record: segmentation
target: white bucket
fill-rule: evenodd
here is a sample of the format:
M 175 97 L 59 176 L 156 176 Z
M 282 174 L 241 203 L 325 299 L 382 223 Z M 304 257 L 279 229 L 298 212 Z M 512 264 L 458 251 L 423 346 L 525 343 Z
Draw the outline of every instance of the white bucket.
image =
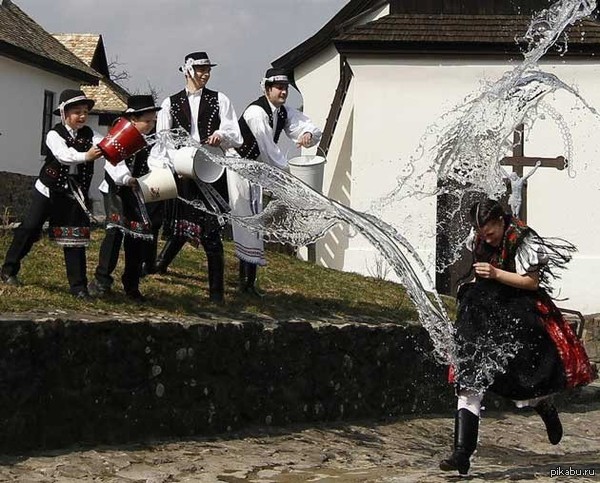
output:
M 194 147 L 184 147 L 175 151 L 173 158 L 173 165 L 175 170 L 180 176 L 194 179 L 198 179 L 207 183 L 212 183 L 218 180 L 222 175 L 225 169 L 224 167 L 211 161 L 208 155 L 202 149 L 198 149 Z M 219 156 L 223 156 L 223 152 L 219 147 L 203 146 L 208 152 Z
M 154 169 L 147 174 L 137 179 L 143 198 L 146 203 L 166 200 L 176 198 L 178 194 L 175 179 L 170 168 L 163 168 L 159 169 Z
M 315 155 L 305 155 L 292 158 L 288 161 L 290 169 L 290 173 L 298 178 L 315 190 L 321 193 L 323 182 L 324 166 L 326 162 L 326 158 Z

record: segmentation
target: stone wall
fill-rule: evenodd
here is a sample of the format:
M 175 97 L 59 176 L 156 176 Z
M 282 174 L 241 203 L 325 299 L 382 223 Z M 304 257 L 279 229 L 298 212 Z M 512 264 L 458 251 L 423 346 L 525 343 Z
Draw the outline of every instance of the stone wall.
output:
M 188 323 L 147 321 L 131 322 L 113 320 L 89 322 L 54 319 L 40 321 L 0 319 L 0 452 L 12 452 L 35 448 L 56 448 L 78 443 L 118 443 L 156 437 L 183 437 L 227 431 L 249 425 L 283 425 L 294 422 L 327 421 L 390 417 L 402 414 L 451 411 L 454 404 L 452 388 L 445 383 L 445 368 L 432 361 L 428 334 L 418 325 L 382 325 L 287 322 L 268 324 L 260 322 L 204 322 Z
M 594 314 L 586 317 L 582 339 L 589 357 L 597 366 L 600 366 L 600 314 Z
M 11 223 L 15 221 L 21 221 L 30 202 L 32 191 L 36 178 L 35 176 L 30 176 L 19 174 L 0 171 L 0 215 L 2 224 Z

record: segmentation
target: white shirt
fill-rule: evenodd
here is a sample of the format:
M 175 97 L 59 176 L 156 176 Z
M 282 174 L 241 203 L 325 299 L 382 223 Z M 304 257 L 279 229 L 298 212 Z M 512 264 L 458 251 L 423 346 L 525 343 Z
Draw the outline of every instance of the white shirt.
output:
M 130 180 L 133 179 L 132 173 L 128 167 L 125 160 L 123 160 L 116 164 L 118 165 L 114 165 L 108 161 L 105 162 L 104 168 L 105 170 L 113 180 L 117 186 L 128 185 Z M 105 194 L 109 192 L 109 184 L 104 179 L 99 187 L 99 191 Z
M 55 157 L 61 164 L 70 165 L 72 173 L 76 172 L 76 165 L 86 162 L 86 153 L 78 151 L 72 147 L 68 147 L 65 139 L 58 134 L 55 130 L 50 130 L 46 137 L 46 145 Z M 49 188 L 38 178 L 35 184 L 37 191 L 49 198 L 50 194 Z M 93 130 L 92 144 L 96 145 L 105 137 Z M 76 137 L 76 131 L 66 124 L 65 127 L 73 139 Z
M 278 110 L 274 105 L 269 102 L 273 118 L 273 129 L 269 124 L 269 118 L 266 112 L 260 106 L 254 105 L 249 106 L 244 112 L 243 117 L 255 138 L 256 138 L 260 153 L 258 160 L 262 161 L 270 165 L 283 169 L 288 169 L 288 161 L 278 146 L 274 141 L 274 131 L 277 125 L 278 117 Z M 310 133 L 312 136 L 309 148 L 319 143 L 322 135 L 321 130 L 316 126 L 312 122 L 305 114 L 291 107 L 286 106 L 287 114 L 287 119 L 283 130 L 292 141 L 297 142 L 304 133 Z
M 236 112 L 230 100 L 225 94 L 218 92 L 218 99 L 220 122 L 219 128 L 213 132 L 222 138 L 221 146 L 224 150 L 241 146 L 243 141 L 239 126 Z M 172 167 L 171 157 L 165 145 L 161 143 L 156 143 L 152 148 L 148 161 L 149 169 Z M 200 142 L 205 140 L 200 138 L 198 131 L 198 116 L 203 89 L 191 93 L 186 89 L 190 106 L 191 116 L 191 135 L 193 139 Z M 158 112 L 156 130 L 158 132 L 171 129 L 173 126 L 173 119 L 171 113 L 171 101 L 169 96 L 161 104 L 162 109 Z

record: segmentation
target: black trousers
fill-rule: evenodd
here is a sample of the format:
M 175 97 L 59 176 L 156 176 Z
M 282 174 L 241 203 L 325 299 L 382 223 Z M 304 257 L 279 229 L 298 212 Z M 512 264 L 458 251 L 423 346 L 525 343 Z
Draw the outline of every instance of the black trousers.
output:
M 160 229 L 163 223 L 164 211 L 164 202 L 155 202 L 146 204 L 146 208 L 149 216 L 152 228 L 153 240 L 144 244 L 143 262 L 149 270 L 153 270 L 156 264 L 157 258 L 159 234 Z
M 5 257 L 5 261 L 2 267 L 2 273 L 11 276 L 17 275 L 21 267 L 21 261 L 27 256 L 35 242 L 40 239 L 44 223 L 50 218 L 53 208 L 53 201 L 34 189 L 28 211 L 21 225 L 15 229 L 13 239 Z M 66 271 L 71 293 L 75 294 L 87 289 L 86 262 L 86 247 L 63 247 Z
M 100 248 L 99 260 L 95 273 L 95 277 L 98 283 L 105 287 L 110 287 L 114 281 L 112 275 L 118 262 L 121 247 L 123 244 L 125 255 L 125 265 L 123 274 L 121 278 L 125 291 L 128 292 L 138 290 L 142 269 L 142 263 L 150 259 L 153 267 L 156 256 L 156 243 L 158 232 L 160 225 L 156 227 L 153 226 L 154 241 L 148 241 L 130 236 L 125 236 L 122 231 L 115 227 L 107 229 L 106 233 Z M 160 214 L 154 213 L 153 220 L 158 220 Z M 107 203 L 109 199 L 105 196 L 105 207 L 108 209 Z

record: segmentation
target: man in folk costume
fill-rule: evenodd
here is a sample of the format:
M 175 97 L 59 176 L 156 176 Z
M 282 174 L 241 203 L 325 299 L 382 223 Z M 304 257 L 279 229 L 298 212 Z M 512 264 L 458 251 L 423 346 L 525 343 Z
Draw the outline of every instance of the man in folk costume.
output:
M 103 136 L 86 126 L 89 112 L 96 101 L 87 98 L 81 90 L 66 89 L 59 95 L 59 107 L 53 113 L 61 116 L 61 123 L 56 124 L 47 134 L 46 141 L 48 152 L 45 162 L 36 181 L 29 210 L 22 223 L 16 230 L 1 271 L 1 278 L 6 284 L 19 285 L 17 275 L 20 269 L 21 261 L 29 252 L 35 242 L 39 240 L 43 224 L 49 219 L 49 237 L 63 247 L 67 276 L 71 293 L 79 299 L 89 299 L 86 272 L 86 247 L 89 243 L 91 215 L 88 210 L 88 193 L 94 170 L 94 160 L 100 157 L 102 153 L 96 145 L 102 140 Z
M 100 248 L 99 262 L 95 272 L 95 279 L 90 285 L 90 292 L 95 295 L 102 295 L 111 290 L 113 280 L 112 275 L 117 263 L 122 242 L 125 254 L 125 264 L 122 280 L 126 296 L 137 302 L 144 302 L 145 298 L 138 289 L 142 271 L 142 265 L 145 255 L 155 248 L 153 244 L 157 234 L 152 224 L 150 212 L 160 208 L 161 202 L 151 203 L 146 207 L 139 190 L 137 179 L 149 172 L 148 162 L 149 147 L 145 147 L 132 156 L 114 165 L 107 160 L 105 164 L 105 178 L 99 189 L 104 195 L 106 218 L 106 234 Z M 127 108 L 122 116 L 130 121 L 142 135 L 147 135 L 154 131 L 156 123 L 156 114 L 161 108 L 155 106 L 152 95 L 136 95 L 128 97 Z
M 157 123 L 157 132 L 181 127 L 195 140 L 209 146 L 220 147 L 224 150 L 241 146 L 242 138 L 233 106 L 228 97 L 222 93 L 205 88 L 213 68 L 216 64 L 212 64 L 205 52 L 195 52 L 187 55 L 180 70 L 184 73 L 186 81 L 185 89 L 165 99 L 162 104 Z M 221 233 L 222 226 L 217 216 L 208 214 L 198 210 L 179 200 L 174 200 L 167 203 L 163 231 L 167 237 L 167 241 L 157 261 L 156 271 L 163 273 L 187 240 L 196 246 L 202 245 L 206 253 L 208 265 L 209 296 L 211 301 L 222 302 L 224 294 L 224 260 Z M 178 195 L 187 200 L 204 199 L 203 188 L 192 179 L 178 178 Z M 163 143 L 157 143 L 152 149 L 149 163 L 151 168 L 173 167 L 170 152 Z M 225 175 L 214 184 L 222 197 L 227 197 Z
M 318 144 L 322 134 L 321 130 L 313 124 L 309 118 L 298 110 L 284 105 L 287 99 L 290 81 L 285 69 L 268 69 L 261 83 L 264 94 L 248 106 L 239 120 L 240 127 L 244 141 L 242 147 L 235 149 L 240 156 L 247 159 L 258 160 L 284 170 L 288 170 L 288 162 L 278 145 L 282 131 L 299 146 L 309 148 Z M 258 296 L 263 295 L 256 285 L 257 266 L 266 264 L 262 239 L 259 233 L 252 232 L 236 223 L 232 222 L 236 256 L 240 259 L 239 272 L 240 290 Z M 234 172 L 228 171 L 230 205 L 235 216 L 250 216 L 262 212 L 262 188 L 251 183 Z

